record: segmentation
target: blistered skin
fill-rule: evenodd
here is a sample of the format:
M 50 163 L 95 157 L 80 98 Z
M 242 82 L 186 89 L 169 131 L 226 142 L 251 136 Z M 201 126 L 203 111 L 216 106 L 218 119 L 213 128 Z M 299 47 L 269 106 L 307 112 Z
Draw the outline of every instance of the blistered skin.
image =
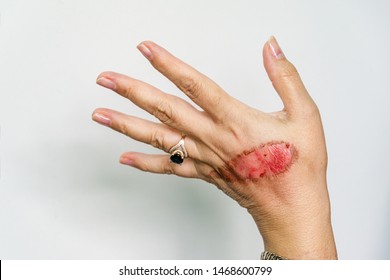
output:
M 277 143 L 268 143 L 261 146 L 250 151 L 246 151 L 234 158 L 228 165 L 234 170 L 235 176 L 241 179 L 249 179 L 254 180 L 266 177 L 271 177 L 282 173 L 288 170 L 292 163 L 296 155 L 296 151 L 292 144 L 281 142 Z

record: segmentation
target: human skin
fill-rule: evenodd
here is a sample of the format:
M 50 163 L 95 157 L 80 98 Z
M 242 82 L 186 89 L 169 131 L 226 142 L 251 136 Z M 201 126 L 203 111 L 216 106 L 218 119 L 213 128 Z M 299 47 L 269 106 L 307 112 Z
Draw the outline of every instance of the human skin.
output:
M 189 156 L 181 165 L 170 162 L 169 154 L 152 155 L 134 152 L 125 152 L 120 158 L 120 162 L 147 172 L 166 174 L 174 174 L 181 177 L 198 178 L 213 184 L 248 210 L 255 222 L 263 238 L 265 250 L 273 252 L 289 259 L 336 259 L 337 255 L 331 223 L 329 198 L 326 179 L 327 157 L 324 133 L 318 108 L 305 88 L 295 67 L 288 61 L 274 37 L 264 44 L 263 53 L 264 67 L 276 91 L 282 100 L 284 108 L 279 112 L 266 113 L 246 105 L 229 95 L 213 81 L 183 62 L 155 43 L 148 41 L 142 43 L 137 47 L 156 69 L 170 80 L 186 95 L 204 110 L 198 110 L 190 103 L 176 96 L 164 92 L 148 84 L 121 74 L 112 72 L 102 72 L 97 79 L 98 84 L 116 92 L 156 117 L 160 122 L 153 122 L 108 109 L 100 108 L 95 110 L 92 116 L 93 120 L 140 141 L 167 152 L 185 135 L 185 146 Z

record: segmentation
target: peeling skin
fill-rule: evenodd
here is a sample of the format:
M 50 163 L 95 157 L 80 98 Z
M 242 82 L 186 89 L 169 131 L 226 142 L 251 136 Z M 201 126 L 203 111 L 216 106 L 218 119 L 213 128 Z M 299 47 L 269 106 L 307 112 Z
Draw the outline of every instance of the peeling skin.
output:
M 246 151 L 238 155 L 229 162 L 228 164 L 230 172 L 223 170 L 221 175 L 229 181 L 242 180 L 257 180 L 262 178 L 273 177 L 279 174 L 286 172 L 292 163 L 297 154 L 296 150 L 292 144 L 281 142 L 273 142 L 265 144 L 252 150 Z

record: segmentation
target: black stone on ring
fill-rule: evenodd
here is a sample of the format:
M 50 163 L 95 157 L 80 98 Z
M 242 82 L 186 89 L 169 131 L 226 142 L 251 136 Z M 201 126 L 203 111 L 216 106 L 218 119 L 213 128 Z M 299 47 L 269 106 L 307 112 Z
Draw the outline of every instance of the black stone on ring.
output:
M 183 136 L 179 143 L 172 147 L 169 151 L 170 155 L 171 153 L 170 159 L 173 163 L 181 165 L 184 161 L 184 158 L 188 157 L 188 154 L 186 150 L 184 145 L 185 143 L 184 138 L 185 140 L 185 136 Z

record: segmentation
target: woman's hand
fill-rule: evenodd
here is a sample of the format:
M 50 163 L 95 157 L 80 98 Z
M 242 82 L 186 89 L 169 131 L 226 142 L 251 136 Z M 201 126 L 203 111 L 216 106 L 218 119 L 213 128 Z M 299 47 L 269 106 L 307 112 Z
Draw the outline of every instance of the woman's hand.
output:
M 188 153 L 182 165 L 171 162 L 169 154 L 152 155 L 133 152 L 127 152 L 121 156 L 120 162 L 148 172 L 167 174 L 175 174 L 182 177 L 199 178 L 215 185 L 249 211 L 255 221 L 264 240 L 265 249 L 291 259 L 337 259 L 330 218 L 330 206 L 326 181 L 327 155 L 322 125 L 318 109 L 305 88 L 295 68 L 285 57 L 275 39 L 272 37 L 264 46 L 263 55 L 265 69 L 284 105 L 283 110 L 275 113 L 266 113 L 250 107 L 233 98 L 214 82 L 177 58 L 161 47 L 152 42 L 143 42 L 137 47 L 154 67 L 171 81 L 195 103 L 199 105 L 204 111 L 199 110 L 181 98 L 166 93 L 148 84 L 115 72 L 105 72 L 99 75 L 97 83 L 118 93 L 159 119 L 161 123 L 156 123 L 108 109 L 97 109 L 93 114 L 93 119 L 134 139 L 154 146 L 167 152 L 185 135 L 185 147 Z

